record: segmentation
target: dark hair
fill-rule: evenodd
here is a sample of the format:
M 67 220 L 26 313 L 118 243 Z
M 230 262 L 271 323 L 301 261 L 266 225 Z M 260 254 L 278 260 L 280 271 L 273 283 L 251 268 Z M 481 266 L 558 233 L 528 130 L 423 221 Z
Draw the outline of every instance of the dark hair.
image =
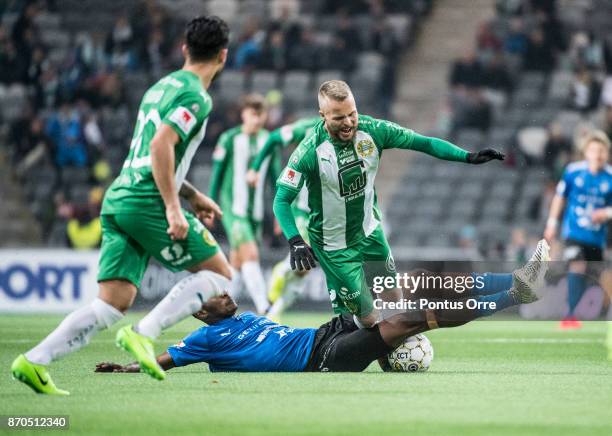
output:
M 222 49 L 227 47 L 229 42 L 229 28 L 225 21 L 216 16 L 201 16 L 191 20 L 187 25 L 185 33 L 185 41 L 190 60 L 192 62 L 198 62 L 210 60 L 216 56 Z
M 240 101 L 240 110 L 245 110 L 243 109 L 249 108 L 254 110 L 259 113 L 267 110 L 267 105 L 264 97 L 261 94 L 254 93 L 243 96 Z

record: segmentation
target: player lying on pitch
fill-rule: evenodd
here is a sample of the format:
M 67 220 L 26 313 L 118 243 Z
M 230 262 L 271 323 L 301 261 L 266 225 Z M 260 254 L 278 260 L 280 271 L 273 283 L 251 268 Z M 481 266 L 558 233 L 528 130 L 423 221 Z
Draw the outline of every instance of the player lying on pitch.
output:
M 535 290 L 542 281 L 548 266 L 548 262 L 544 262 L 540 245 L 531 260 L 523 267 L 512 274 L 512 288 L 497 293 L 497 305 L 495 309 L 468 309 L 465 303 L 461 309 L 416 310 L 395 315 L 368 328 L 359 329 L 350 313 L 346 313 L 334 318 L 317 329 L 311 328 L 299 329 L 277 324 L 265 317 L 248 312 L 236 315 L 237 305 L 227 293 L 209 298 L 193 316 L 206 324 L 156 358 L 163 370 L 204 362 L 208 363 L 211 371 L 272 372 L 363 371 L 375 360 L 383 357 L 396 348 L 408 337 L 436 328 L 455 327 L 514 305 L 537 300 Z M 124 366 L 114 363 L 104 362 L 96 365 L 95 372 L 140 372 L 139 363 L 134 363 Z M 489 301 L 480 295 L 480 291 L 469 291 L 469 295 L 462 294 L 460 301 L 471 298 L 477 301 Z

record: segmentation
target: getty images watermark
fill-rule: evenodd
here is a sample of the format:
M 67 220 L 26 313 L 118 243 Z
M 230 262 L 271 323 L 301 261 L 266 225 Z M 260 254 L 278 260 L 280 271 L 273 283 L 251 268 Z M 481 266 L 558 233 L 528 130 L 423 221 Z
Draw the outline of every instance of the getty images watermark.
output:
M 372 291 L 377 295 L 383 292 L 399 289 L 410 294 L 414 294 L 418 291 L 423 292 L 431 291 L 435 293 L 446 292 L 453 292 L 457 294 L 462 294 L 467 291 L 473 292 L 483 289 L 485 285 L 484 277 L 480 275 L 437 275 L 423 272 L 418 274 L 410 273 L 396 273 L 395 275 L 377 276 L 373 278 Z M 410 299 L 402 298 L 398 301 L 385 301 L 380 298 L 374 298 L 374 307 L 379 310 L 427 310 L 449 309 L 453 310 L 470 309 L 489 309 L 493 310 L 497 308 L 495 302 L 485 302 L 479 301 L 475 298 L 468 298 L 464 300 L 431 300 L 427 298 Z

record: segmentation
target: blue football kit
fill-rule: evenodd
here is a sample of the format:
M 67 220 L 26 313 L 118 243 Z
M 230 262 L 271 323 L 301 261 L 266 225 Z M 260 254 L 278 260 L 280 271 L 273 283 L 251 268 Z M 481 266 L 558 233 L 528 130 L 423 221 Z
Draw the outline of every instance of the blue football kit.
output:
M 557 194 L 563 196 L 566 200 L 566 207 L 562 224 L 561 235 L 563 239 L 578 242 L 603 249 L 607 240 L 607 223 L 597 224 L 592 221 L 591 216 L 593 210 L 612 206 L 612 167 L 608 165 L 596 174 L 589 172 L 587 161 L 580 161 L 568 165 L 557 187 Z
M 169 347 L 167 351 L 177 367 L 202 362 L 207 362 L 211 371 L 272 372 L 295 372 L 304 371 L 311 354 L 317 330 L 312 328 L 300 329 L 280 325 L 262 316 L 258 316 L 250 312 L 245 312 L 239 315 L 227 318 L 209 326 L 202 327 L 192 333 L 177 345 Z

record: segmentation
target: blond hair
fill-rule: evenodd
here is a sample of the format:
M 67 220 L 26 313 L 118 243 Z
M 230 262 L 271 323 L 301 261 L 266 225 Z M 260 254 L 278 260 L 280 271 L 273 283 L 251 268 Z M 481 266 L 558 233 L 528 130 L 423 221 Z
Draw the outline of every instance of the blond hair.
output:
M 323 99 L 331 99 L 337 101 L 343 101 L 353 94 L 349 86 L 346 82 L 339 80 L 330 80 L 321 84 L 318 94 L 319 100 L 319 104 L 321 105 Z
M 579 148 L 582 152 L 586 152 L 586 147 L 592 142 L 597 142 L 603 145 L 609 151 L 611 146 L 610 140 L 606 133 L 601 130 L 591 130 L 582 135 L 579 141 Z

